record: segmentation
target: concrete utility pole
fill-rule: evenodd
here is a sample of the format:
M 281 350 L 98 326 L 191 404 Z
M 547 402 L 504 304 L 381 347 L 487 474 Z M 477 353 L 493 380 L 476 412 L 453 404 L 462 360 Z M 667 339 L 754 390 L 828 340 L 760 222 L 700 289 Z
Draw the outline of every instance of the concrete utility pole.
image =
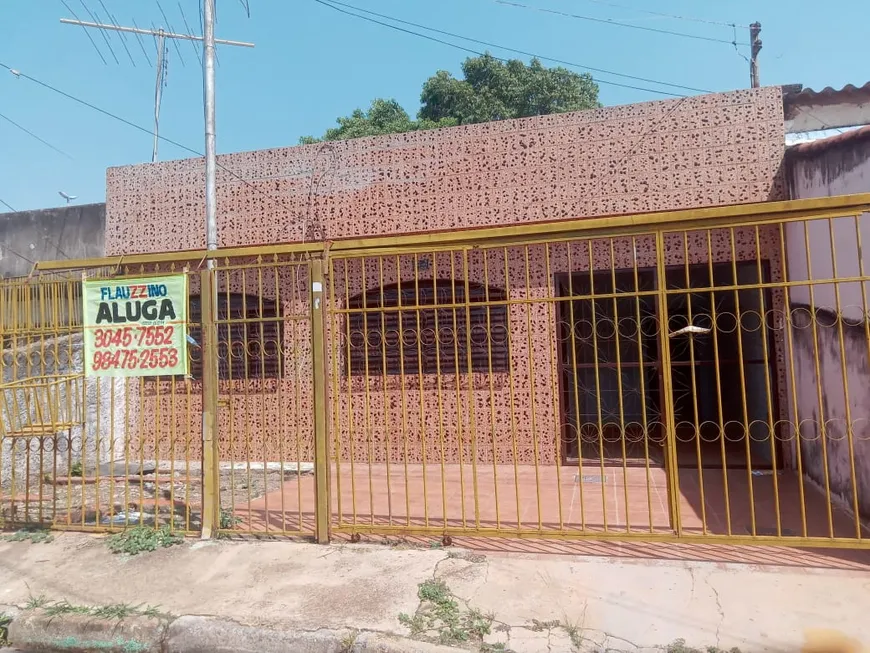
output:
M 203 73 L 205 134 L 205 167 L 206 189 L 205 195 L 207 250 L 216 250 L 218 245 L 218 234 L 216 214 L 216 145 L 215 122 L 215 42 L 214 31 L 215 9 L 215 0 L 204 0 L 203 25 L 204 42 Z M 208 259 L 209 270 L 214 264 L 213 259 Z
M 751 87 L 756 88 L 760 86 L 760 82 L 758 62 L 758 55 L 762 48 L 762 42 L 760 38 L 761 25 L 759 22 L 755 22 L 750 25 L 750 45 L 751 49 L 750 68 L 750 75 Z
M 158 69 L 155 116 L 155 143 L 153 156 L 156 160 L 156 145 L 163 60 L 165 38 L 203 42 L 203 55 L 202 59 L 205 133 L 205 225 L 207 250 L 213 251 L 218 249 L 216 185 L 215 69 L 215 44 L 254 47 L 253 43 L 215 39 L 215 0 L 203 0 L 203 36 L 161 30 L 148 30 L 119 26 L 110 15 L 114 24 L 90 23 L 77 20 L 61 19 L 62 23 L 116 32 L 151 35 L 158 40 Z M 216 493 L 219 471 L 217 448 L 218 381 L 219 377 L 217 338 L 215 323 L 218 314 L 217 301 L 217 285 L 214 279 L 215 260 L 208 257 L 207 268 L 201 275 L 203 342 L 203 409 L 202 414 L 203 472 L 202 538 L 208 539 L 219 526 L 219 498 Z

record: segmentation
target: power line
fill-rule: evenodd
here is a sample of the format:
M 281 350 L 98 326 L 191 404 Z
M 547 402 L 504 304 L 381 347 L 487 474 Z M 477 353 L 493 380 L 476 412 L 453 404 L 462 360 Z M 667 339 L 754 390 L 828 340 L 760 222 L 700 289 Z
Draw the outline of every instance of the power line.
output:
M 142 126 L 55 87 L 22 72 L 16 71 L 17 76 L 32 82 L 66 98 L 91 109 L 148 135 L 153 137 L 153 130 Z M 292 214 L 292 210 L 283 200 L 264 191 L 241 176 L 230 168 L 218 162 L 217 166 L 250 188 L 270 199 L 279 202 Z M 162 135 L 158 135 L 159 139 L 175 146 L 198 157 L 204 157 L 203 153 Z M 11 67 L 0 61 L 0 68 L 12 71 Z
M 735 41 L 664 29 L 638 25 L 607 19 L 574 14 L 557 10 L 540 7 L 531 6 L 508 0 L 495 0 L 498 4 L 547 13 L 570 18 L 605 24 L 633 29 L 692 39 L 733 45 Z M 737 45 L 750 45 L 742 42 Z
M 23 260 L 34 265 L 35 265 L 35 261 L 23 255 L 12 248 L 4 241 L 0 241 L 0 247 L 2 247 Z M 13 207 L 1 198 L 0 199 L 0 203 L 9 209 L 13 212 L 18 212 Z
M 368 14 L 435 33 L 470 42 L 572 67 L 665 86 L 709 94 L 709 90 L 697 88 L 606 70 L 533 53 L 522 50 L 461 35 L 367 10 L 335 0 L 313 0 L 316 2 L 343 14 L 354 17 L 405 33 L 432 41 L 482 57 L 485 53 L 428 35 L 377 20 L 361 14 Z M 683 97 L 683 95 L 660 90 L 636 86 L 597 78 L 593 78 L 598 83 L 676 97 Z M 500 57 L 494 57 L 502 61 L 508 61 Z M 362 12 L 358 14 L 346 9 Z
M 0 113 L 0 117 L 30 136 L 56 152 L 72 160 L 72 156 L 38 136 L 38 135 L 21 125 L 2 113 Z
M 589 2 L 620 9 L 628 10 L 655 16 L 669 18 L 686 21 L 726 27 L 739 27 L 748 29 L 749 25 L 743 25 L 700 18 L 684 16 L 655 11 L 637 7 L 633 7 L 603 0 L 586 0 Z
M 9 244 L 0 240 L 0 245 L 1 245 L 17 256 L 31 263 L 35 263 L 32 260 L 22 255 L 7 245 Z M 60 247 L 57 243 L 45 236 L 44 238 L 56 248 L 59 253 L 68 259 L 70 258 Z M 14 213 L 18 212 L 13 207 L 1 198 L 0 199 L 0 203 Z
M 14 254 L 31 263 L 35 263 L 30 258 L 25 257 L 8 246 L 8 244 L 0 240 L 0 244 Z M 56 242 L 46 236 L 43 238 L 54 246 L 59 253 L 68 259 L 70 258 L 61 248 Z M 5 206 L 14 213 L 17 212 L 13 207 L 1 198 L 0 199 L 0 204 Z

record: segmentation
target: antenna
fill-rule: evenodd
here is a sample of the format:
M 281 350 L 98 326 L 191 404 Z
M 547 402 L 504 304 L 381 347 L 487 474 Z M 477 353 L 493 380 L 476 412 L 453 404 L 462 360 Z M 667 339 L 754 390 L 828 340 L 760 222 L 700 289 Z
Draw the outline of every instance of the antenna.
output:
M 84 21 L 76 19 L 61 18 L 60 23 L 78 26 L 86 30 L 95 29 L 99 30 L 108 44 L 107 31 L 112 31 L 120 34 L 126 50 L 126 42 L 123 38 L 125 34 L 134 34 L 142 46 L 141 37 L 145 35 L 154 37 L 157 51 L 154 105 L 154 123 L 152 155 L 152 162 L 156 162 L 158 157 L 159 129 L 159 121 L 163 90 L 166 85 L 166 79 L 168 68 L 168 59 L 166 55 L 166 39 L 173 39 L 180 58 L 181 54 L 176 42 L 180 40 L 186 40 L 191 42 L 197 54 L 197 58 L 203 63 L 204 75 L 208 75 L 207 67 L 200 57 L 195 42 L 202 42 L 206 51 L 208 47 L 203 36 L 190 33 L 177 33 L 170 28 L 168 32 L 164 28 L 142 29 L 134 22 L 134 27 L 122 26 L 111 16 L 112 24 Z M 220 39 L 214 39 L 212 44 L 242 47 L 254 47 L 253 43 Z M 214 101 L 213 97 L 209 100 L 208 83 L 204 80 L 206 95 L 206 104 Z M 187 25 L 186 19 L 182 12 L 182 19 L 189 32 L 192 32 Z M 149 64 L 151 64 L 143 45 L 142 50 Z M 164 20 L 168 21 L 161 7 Z M 96 49 L 101 58 L 103 53 Z M 215 90 L 212 82 L 211 93 Z M 128 55 L 133 60 L 129 50 L 127 50 Z M 97 47 L 95 42 L 91 41 L 95 48 Z
M 162 90 L 165 84 L 165 76 L 168 65 L 165 49 L 165 37 L 163 31 L 159 30 L 156 40 L 157 50 L 157 65 L 154 107 L 154 133 L 152 157 L 152 163 L 157 161 L 159 140 L 159 120 L 162 95 Z

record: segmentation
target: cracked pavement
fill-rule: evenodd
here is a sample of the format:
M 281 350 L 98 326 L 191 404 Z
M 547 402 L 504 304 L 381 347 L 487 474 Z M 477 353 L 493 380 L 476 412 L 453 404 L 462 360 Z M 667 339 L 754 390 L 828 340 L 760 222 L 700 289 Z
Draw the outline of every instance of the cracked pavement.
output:
M 31 595 L 86 605 L 117 603 L 150 604 L 177 615 L 202 615 L 228 618 L 247 625 L 296 630 L 341 629 L 409 635 L 397 619 L 400 613 L 413 615 L 419 606 L 418 585 L 427 579 L 443 580 L 462 605 L 493 615 L 495 622 L 487 643 L 502 643 L 518 653 L 557 653 L 579 648 L 583 651 L 652 651 L 681 639 L 694 649 L 739 647 L 744 651 L 798 651 L 814 632 L 833 631 L 870 645 L 870 620 L 866 619 L 870 582 L 869 568 L 846 571 L 816 568 L 538 554 L 483 554 L 455 548 L 422 548 L 352 544 L 325 546 L 285 541 L 245 542 L 197 542 L 131 558 L 110 555 L 101 537 L 65 533 L 49 544 L 0 542 L 0 605 L 23 605 Z

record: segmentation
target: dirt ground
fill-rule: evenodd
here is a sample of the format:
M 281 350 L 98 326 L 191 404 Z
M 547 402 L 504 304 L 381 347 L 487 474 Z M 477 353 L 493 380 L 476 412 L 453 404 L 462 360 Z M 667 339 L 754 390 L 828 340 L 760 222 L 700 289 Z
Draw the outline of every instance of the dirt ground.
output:
M 164 467 L 155 471 L 146 469 L 140 474 L 83 478 L 79 476 L 54 476 L 49 470 L 16 477 L 13 490 L 12 479 L 6 479 L 0 488 L 0 517 L 6 526 L 74 526 L 96 528 L 123 528 L 128 525 L 145 524 L 158 526 L 168 525 L 175 530 L 194 532 L 201 528 L 202 484 L 199 470 L 169 469 Z M 220 477 L 221 528 L 232 529 L 239 523 L 231 515 L 247 510 L 250 503 L 266 494 L 280 489 L 284 482 L 296 477 L 296 471 L 253 469 L 221 469 Z

